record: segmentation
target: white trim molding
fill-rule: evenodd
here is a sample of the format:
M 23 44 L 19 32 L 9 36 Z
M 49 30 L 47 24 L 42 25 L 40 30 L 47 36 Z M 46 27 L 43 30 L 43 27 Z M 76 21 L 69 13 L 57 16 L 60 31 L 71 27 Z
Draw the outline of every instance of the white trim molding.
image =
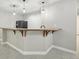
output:
M 49 47 L 46 51 L 24 51 L 16 47 L 10 43 L 8 42 L 4 42 L 1 44 L 7 44 L 8 45 L 23 55 L 45 55 L 53 48 L 55 48 L 59 50 L 64 51 L 69 53 L 76 54 L 76 51 L 71 50 L 61 47 L 53 45 Z
M 16 47 L 10 43 L 9 42 L 5 42 L 2 44 L 7 44 L 8 45 L 23 55 L 46 55 L 53 47 L 54 46 L 50 46 L 46 51 L 24 51 Z
M 28 51 L 30 52 L 26 51 L 25 50 L 24 55 L 46 55 L 53 47 L 54 46 L 50 46 L 46 51 Z
M 60 50 L 63 51 L 73 54 L 76 54 L 76 51 L 75 51 L 65 48 L 53 45 L 54 47 L 55 48 Z

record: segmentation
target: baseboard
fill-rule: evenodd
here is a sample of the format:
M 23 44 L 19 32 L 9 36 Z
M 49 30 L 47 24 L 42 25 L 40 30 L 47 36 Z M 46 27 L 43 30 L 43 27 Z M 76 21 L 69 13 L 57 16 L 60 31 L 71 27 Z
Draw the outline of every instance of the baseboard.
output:
M 53 44 L 54 48 L 61 50 L 62 51 L 64 51 L 72 54 L 76 54 L 76 51 L 75 51 L 65 48 L 54 45 Z
M 61 47 L 53 45 L 49 47 L 46 51 L 24 51 L 16 47 L 10 43 L 8 42 L 4 42 L 1 44 L 7 44 L 14 49 L 23 55 L 44 55 L 48 54 L 49 51 L 53 48 L 60 49 L 58 50 L 64 51 L 69 53 L 76 54 L 76 51 L 74 51 Z
M 24 51 L 16 47 L 10 43 L 8 42 L 4 42 L 4 44 L 7 44 L 14 49 L 23 55 L 46 55 L 53 47 L 54 46 L 50 46 L 46 51 Z
M 5 44 L 9 45 L 10 47 L 14 49 L 20 53 L 24 55 L 24 51 L 16 47 L 10 43 L 9 42 L 5 42 Z
M 50 46 L 46 51 L 26 51 L 25 50 L 24 55 L 46 55 L 53 47 L 54 46 Z
M 49 51 L 50 52 L 51 49 L 55 47 L 52 45 L 46 50 L 46 55 Z
M 26 51 L 22 54 L 25 55 L 46 55 L 47 54 L 46 51 Z

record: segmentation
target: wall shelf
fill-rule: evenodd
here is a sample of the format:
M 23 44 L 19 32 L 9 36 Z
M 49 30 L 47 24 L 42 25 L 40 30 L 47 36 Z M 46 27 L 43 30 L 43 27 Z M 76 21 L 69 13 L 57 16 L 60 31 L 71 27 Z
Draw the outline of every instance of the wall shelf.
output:
M 26 36 L 27 31 L 42 31 L 43 33 L 43 37 L 46 37 L 50 31 L 51 32 L 52 32 L 53 35 L 53 32 L 61 30 L 60 28 L 50 28 L 52 29 L 48 28 L 43 29 L 41 28 L 37 29 L 33 29 L 21 28 L 2 28 L 0 29 L 6 30 L 10 30 L 14 32 L 15 35 L 17 30 L 18 31 L 21 32 L 22 36 Z

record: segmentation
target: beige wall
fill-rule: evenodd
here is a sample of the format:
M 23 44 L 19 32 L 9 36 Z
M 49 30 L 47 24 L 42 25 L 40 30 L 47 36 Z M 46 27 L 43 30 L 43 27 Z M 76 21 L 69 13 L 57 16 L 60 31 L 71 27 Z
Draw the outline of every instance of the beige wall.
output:
M 79 16 L 77 16 L 77 34 L 79 34 Z
M 79 57 L 79 16 L 77 16 L 77 54 Z

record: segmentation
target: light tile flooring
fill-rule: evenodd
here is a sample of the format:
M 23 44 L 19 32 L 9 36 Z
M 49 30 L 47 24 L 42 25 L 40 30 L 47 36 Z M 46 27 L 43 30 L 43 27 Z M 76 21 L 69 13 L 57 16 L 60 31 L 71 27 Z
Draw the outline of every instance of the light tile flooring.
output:
M 52 49 L 47 55 L 25 55 L 25 56 L 16 51 L 7 45 L 1 45 L 0 43 L 0 59 L 79 59 L 73 54 L 67 53 L 56 49 Z

